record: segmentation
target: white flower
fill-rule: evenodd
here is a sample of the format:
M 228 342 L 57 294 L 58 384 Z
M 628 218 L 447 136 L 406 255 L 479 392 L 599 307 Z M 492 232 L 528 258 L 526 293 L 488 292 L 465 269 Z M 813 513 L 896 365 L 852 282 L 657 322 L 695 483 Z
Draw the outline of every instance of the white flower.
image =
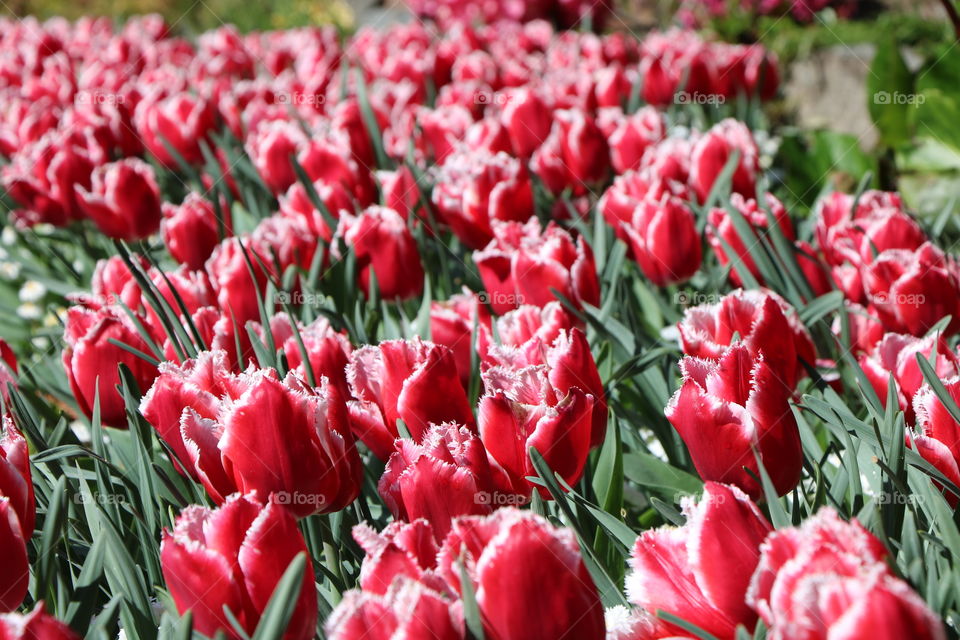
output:
M 46 295 L 47 291 L 46 287 L 38 281 L 33 280 L 29 280 L 24 283 L 19 292 L 19 299 L 25 303 L 34 303 L 39 301 Z

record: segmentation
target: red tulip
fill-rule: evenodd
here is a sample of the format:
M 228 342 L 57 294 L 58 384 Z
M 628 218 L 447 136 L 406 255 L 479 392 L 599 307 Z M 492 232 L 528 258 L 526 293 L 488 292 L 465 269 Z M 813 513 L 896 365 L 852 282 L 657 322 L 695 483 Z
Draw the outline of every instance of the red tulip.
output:
M 158 230 L 161 218 L 161 204 L 159 190 L 152 168 L 147 163 L 135 158 L 126 159 L 100 166 L 93 170 L 90 189 L 86 189 L 81 186 L 75 186 L 77 199 L 83 211 L 105 235 L 112 238 L 130 240 L 145 238 Z
M 768 290 L 746 290 L 738 289 L 727 295 L 715 304 L 706 304 L 686 310 L 683 319 L 678 325 L 683 351 L 686 355 L 711 360 L 719 360 L 736 338 L 747 347 L 752 357 L 756 358 L 762 354 L 765 361 L 779 376 L 789 392 L 793 391 L 797 381 L 806 375 L 805 365 L 814 366 L 816 362 L 816 351 L 809 333 L 800 321 L 796 310 L 778 295 Z
M 488 335 L 491 327 L 491 318 L 487 307 L 481 303 L 478 295 L 464 289 L 464 293 L 454 295 L 447 301 L 441 302 L 435 301 L 431 303 L 430 321 L 431 337 L 433 341 L 449 348 L 453 351 L 461 381 L 465 389 L 469 386 L 472 370 L 472 355 L 478 348 L 479 335 Z M 475 327 L 479 334 L 474 338 Z
M 916 419 L 916 433 L 908 438 L 908 443 L 925 459 L 943 474 L 955 485 L 960 487 L 960 427 L 928 384 L 923 384 L 913 396 L 912 406 Z M 960 377 L 955 376 L 944 379 L 944 386 L 949 396 L 956 402 L 960 401 Z M 951 492 L 947 492 L 945 496 L 952 506 L 956 506 L 960 498 Z
M 13 156 L 12 162 L 2 168 L 2 185 L 25 210 L 14 213 L 18 220 L 27 224 L 47 223 L 60 226 L 83 217 L 83 213 L 75 193 L 75 187 L 89 187 L 91 173 L 102 160 L 95 151 L 73 143 L 67 136 L 50 133 Z
M 213 251 L 205 266 L 212 287 L 216 294 L 219 307 L 243 331 L 247 321 L 261 319 L 256 293 L 265 291 L 268 279 L 262 265 L 272 265 L 267 249 L 250 237 L 232 237 L 224 240 Z
M 164 363 L 158 380 L 141 402 L 141 412 L 177 454 L 182 465 L 190 465 L 190 475 L 201 480 L 215 502 L 221 502 L 235 490 L 269 496 L 298 516 L 338 511 L 353 501 L 359 491 L 362 469 L 350 430 L 347 409 L 335 386 L 324 380 L 315 390 L 308 387 L 292 371 L 282 382 L 272 369 L 252 370 L 237 376 L 227 369 L 224 352 L 206 352 L 181 366 Z
M 495 237 L 486 248 L 473 254 L 487 293 L 487 299 L 494 311 L 501 314 L 525 304 L 541 307 L 556 299 L 553 288 L 575 305 L 598 305 L 600 300 L 599 284 L 593 253 L 589 245 L 582 236 L 576 238 L 552 222 L 543 231 L 536 217 L 523 224 L 513 222 L 493 224 Z
M 387 300 L 409 299 L 420 295 L 423 289 L 424 273 L 417 244 L 404 219 L 395 210 L 374 206 L 367 208 L 359 217 L 343 212 L 337 233 L 356 257 L 359 286 L 367 296 L 370 292 L 371 277 L 375 277 L 380 296 Z
M 644 154 L 648 148 L 665 138 L 666 128 L 663 116 L 652 107 L 647 106 L 632 114 L 626 115 L 619 109 L 603 110 L 600 115 L 600 125 L 606 133 L 610 149 L 612 165 L 618 175 L 639 168 Z
M 116 306 L 107 306 L 94 310 L 76 306 L 68 309 L 64 335 L 66 346 L 62 355 L 62 361 L 74 396 L 80 408 L 87 417 L 92 417 L 94 404 L 98 394 L 101 421 L 107 425 L 121 427 L 127 425 L 124 399 L 116 387 L 120 382 L 118 366 L 121 362 L 128 367 L 141 390 L 149 388 L 157 374 L 157 369 L 153 364 L 113 343 L 112 340 L 129 346 L 145 354 L 151 354 L 150 349 L 127 314 Z
M 216 126 L 217 115 L 215 105 L 205 98 L 181 90 L 166 96 L 163 90 L 146 97 L 137 105 L 134 115 L 136 129 L 148 150 L 164 165 L 175 170 L 180 168 L 178 160 L 168 149 L 168 145 L 187 163 L 194 166 L 203 165 L 204 159 L 201 149 L 201 142 L 208 141 Z
M 617 177 L 601 198 L 597 206 L 607 223 L 612 227 L 619 238 L 630 244 L 623 227 L 633 223 L 636 210 L 646 201 L 659 203 L 667 196 L 676 196 L 681 200 L 689 200 L 686 186 L 674 180 L 661 177 L 657 171 L 648 168 L 638 171 L 629 171 Z
M 773 529 L 755 504 L 735 486 L 706 482 L 702 499 L 697 504 L 685 499 L 686 524 L 679 528 L 667 527 L 646 531 L 636 541 L 630 563 L 633 570 L 625 582 L 630 602 L 651 612 L 664 611 L 696 626 L 721 640 L 733 640 L 738 624 L 752 631 L 758 615 L 744 602 L 751 575 L 759 563 L 761 543 Z M 662 622 L 666 635 L 683 634 L 684 630 L 670 623 Z
M 863 637 L 891 640 L 903 638 L 946 639 L 942 624 L 917 594 L 904 582 L 893 576 L 886 562 L 886 550 L 880 541 L 855 521 L 846 524 L 831 508 L 824 508 L 798 528 L 782 529 L 771 534 L 764 543 L 759 565 L 752 578 L 746 602 L 762 616 L 774 637 L 816 640 Z
M 298 372 L 301 378 L 308 380 L 305 366 L 311 366 L 314 380 L 318 382 L 322 377 L 326 377 L 330 383 L 336 386 L 342 398 L 350 398 L 345 369 L 348 364 L 352 348 L 345 331 L 336 332 L 326 317 L 321 316 L 305 327 L 298 321 L 292 320 L 284 311 L 274 315 L 270 321 L 270 329 L 274 342 L 278 348 L 283 350 L 289 368 Z M 294 332 L 294 326 L 301 337 L 299 341 Z M 308 361 L 304 362 L 303 353 L 305 349 Z M 257 326 L 258 331 L 262 332 L 262 328 Z
M 779 495 L 790 492 L 799 482 L 803 459 L 798 428 L 789 403 L 791 393 L 762 354 L 757 357 L 752 356 L 747 345 L 738 343 L 725 349 L 716 362 L 687 357 L 679 363 L 684 377 L 681 388 L 675 393 L 665 411 L 667 417 L 686 444 L 699 474 L 705 480 L 734 484 L 754 498 L 762 496 L 757 462 L 753 450 L 756 449 Z
M 0 611 L 13 611 L 21 604 L 27 593 L 29 581 L 29 563 L 27 555 L 26 542 L 29 536 L 23 531 L 16 511 L 8 497 L 0 495 L 0 545 L 4 549 L 5 559 L 0 571 Z
M 255 495 L 232 495 L 217 509 L 194 506 L 187 507 L 177 519 L 173 531 L 165 531 L 161 547 L 161 568 L 171 595 L 180 613 L 192 610 L 194 630 L 211 637 L 220 630 L 230 638 L 238 638 L 223 609 L 228 608 L 246 632 L 252 635 L 278 582 L 297 554 L 308 552 L 293 515 L 271 500 L 264 507 Z M 316 596 L 312 567 L 308 557 L 302 587 L 284 638 L 288 640 L 306 640 L 314 636 L 317 616 Z
M 517 504 L 523 500 L 508 490 L 501 491 L 499 487 L 506 487 L 507 481 L 496 481 L 488 461 L 484 445 L 470 429 L 450 423 L 432 425 L 423 437 L 423 443 L 419 444 L 407 439 L 397 439 L 395 452 L 391 455 L 378 486 L 381 496 L 394 517 L 409 522 L 422 517 L 431 523 L 438 539 L 442 540 L 449 530 L 453 519 L 463 515 L 483 515 L 504 504 Z
M 525 222 L 535 213 L 532 186 L 526 170 L 518 160 L 502 152 L 495 155 L 474 152 L 452 153 L 439 169 L 433 192 L 433 200 L 444 221 L 467 246 L 474 249 L 482 248 L 494 238 L 494 232 L 491 224 L 493 220 Z
M 4 640 L 79 640 L 79 636 L 65 624 L 45 612 L 42 601 L 28 614 L 13 613 L 0 615 L 0 637 Z
M 302 128 L 294 122 L 283 120 L 272 120 L 263 122 L 248 136 L 245 147 L 258 173 L 274 194 L 281 194 L 298 181 L 290 156 L 296 156 L 299 150 L 307 143 L 308 139 Z
M 391 640 L 395 638 L 442 640 L 464 640 L 466 636 L 461 604 L 411 579 L 399 578 L 383 595 L 362 591 L 348 591 L 324 626 L 329 640 Z
M 366 554 L 361 567 L 359 585 L 366 592 L 384 595 L 400 575 L 419 582 L 440 593 L 447 593 L 448 587 L 436 571 L 439 548 L 433 526 L 426 520 L 420 519 L 409 523 L 394 521 L 379 533 L 364 523 L 353 527 L 353 537 Z
M 597 589 L 583 561 L 574 534 L 569 530 L 557 529 L 539 516 L 512 508 L 503 508 L 488 516 L 464 517 L 456 520 L 440 551 L 440 569 L 447 582 L 458 591 L 462 590 L 459 569 L 461 558 L 466 576 L 471 581 L 486 636 L 503 640 L 554 640 L 565 637 L 586 640 L 603 640 L 605 636 L 604 614 Z M 549 585 L 549 598 L 543 599 L 544 585 Z M 538 606 L 530 606 L 535 599 Z
M 0 338 L 0 398 L 9 407 L 11 402 L 8 390 L 8 385 L 16 386 L 18 367 L 16 356 L 4 340 Z
M 411 169 L 406 164 L 393 171 L 380 171 L 376 172 L 377 179 L 380 183 L 385 206 L 398 212 L 405 220 L 416 219 L 424 223 L 429 219 L 421 201 L 421 190 Z
M 665 195 L 659 201 L 645 200 L 638 205 L 629 221 L 620 223 L 619 232 L 630 247 L 630 254 L 637 262 L 645 276 L 658 287 L 684 282 L 695 274 L 701 263 L 701 237 L 697 230 L 695 217 L 688 207 L 678 198 Z
M 497 334 L 501 346 L 518 348 L 528 364 L 544 364 L 542 357 L 542 346 L 552 345 L 563 332 L 571 332 L 580 322 L 558 302 L 554 301 L 542 307 L 523 305 L 499 317 L 496 322 Z M 501 362 L 496 358 L 488 357 L 493 338 L 485 329 L 480 332 L 480 354 L 483 365 L 493 365 Z
M 746 238 L 741 237 L 728 210 L 721 208 L 713 208 L 708 215 L 707 235 L 721 266 L 733 262 L 727 251 L 732 250 L 740 260 L 743 266 L 733 266 L 730 272 L 731 281 L 738 286 L 742 286 L 743 280 L 739 270 L 744 267 L 762 285 L 763 280 L 751 254 L 759 248 L 760 236 L 769 232 L 769 222 L 766 211 L 754 199 L 746 199 L 736 192 L 731 196 L 731 206 L 736 208 L 751 226 L 751 234 Z M 786 239 L 792 241 L 794 234 L 789 217 L 782 203 L 769 192 L 766 196 L 766 205 Z
M 692 156 L 691 184 L 701 203 L 704 203 L 716 180 L 733 154 L 738 152 L 739 160 L 732 176 L 731 191 L 748 199 L 756 196 L 756 178 L 760 171 L 759 162 L 759 151 L 749 129 L 741 122 L 731 119 L 726 119 L 717 124 L 702 136 L 695 145 Z
M 540 95 L 529 87 L 521 87 L 504 94 L 505 104 L 501 117 L 506 128 L 515 153 L 520 159 L 529 159 L 549 135 L 551 127 L 551 109 Z
M 538 475 L 529 456 L 529 448 L 536 448 L 551 469 L 572 486 L 581 478 L 591 443 L 595 398 L 577 386 L 571 386 L 564 394 L 554 388 L 544 367 L 529 366 L 522 369 L 491 368 L 483 374 L 486 393 L 480 400 L 478 411 L 479 434 L 491 457 L 507 475 L 517 493 L 529 496 L 535 486 L 525 478 Z M 538 487 L 542 496 L 549 496 L 544 487 Z
M 913 417 L 911 402 L 917 392 L 925 382 L 916 357 L 920 354 L 932 364 L 938 376 L 942 379 L 952 378 L 960 373 L 960 363 L 942 335 L 929 335 L 923 339 L 908 335 L 888 333 L 879 342 L 869 355 L 862 355 L 859 362 L 882 404 L 886 405 L 890 375 L 894 375 L 895 385 L 895 394 L 898 400 L 900 409 L 906 411 L 910 422 Z M 936 359 L 930 362 L 935 353 Z
M 952 319 L 946 330 L 946 334 L 953 334 L 960 326 L 960 272 L 953 258 L 944 254 L 940 249 L 928 242 L 915 251 L 889 250 L 877 256 L 872 264 L 863 271 L 864 286 L 867 296 L 887 330 L 922 336 L 938 322 L 949 315 Z
M 24 535 L 28 537 L 33 533 L 36 511 L 30 466 L 28 445 L 22 434 L 18 431 L 9 415 L 4 415 L 2 419 L 2 438 L 0 438 L 0 495 L 9 499 L 9 505 L 16 514 Z
M 366 346 L 353 351 L 347 370 L 347 377 L 354 396 L 357 400 L 350 402 L 351 424 L 356 435 L 382 460 L 386 460 L 394 450 L 394 441 L 399 435 L 397 420 L 402 420 L 415 441 L 421 442 L 431 424 L 451 422 L 472 427 L 475 423 L 466 392 L 461 384 L 453 352 L 446 347 L 415 338 L 410 341 L 398 340 L 386 341 L 377 346 Z
M 180 205 L 164 204 L 162 209 L 163 215 L 161 230 L 164 242 L 171 255 L 180 263 L 195 271 L 203 269 L 205 263 L 223 237 L 233 235 L 230 209 L 223 199 L 219 211 L 209 200 L 192 191 Z M 218 223 L 218 217 L 221 213 L 225 218 Z
M 578 109 L 554 111 L 553 126 L 549 136 L 531 158 L 531 168 L 544 182 L 549 190 L 557 196 L 569 189 L 574 197 L 584 196 L 591 187 L 603 184 L 610 171 L 609 149 L 606 139 L 593 118 Z

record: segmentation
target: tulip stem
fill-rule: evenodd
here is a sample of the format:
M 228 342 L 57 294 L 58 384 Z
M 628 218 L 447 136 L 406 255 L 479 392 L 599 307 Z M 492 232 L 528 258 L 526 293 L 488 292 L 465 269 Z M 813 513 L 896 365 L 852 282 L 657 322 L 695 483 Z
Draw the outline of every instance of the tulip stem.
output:
M 329 515 L 324 514 L 318 518 L 319 522 L 325 563 L 328 569 L 337 579 L 341 586 L 345 586 L 339 550 L 338 546 L 334 543 Z M 335 598 L 338 603 L 340 598 L 339 593 L 342 590 L 339 588 L 334 590 Z

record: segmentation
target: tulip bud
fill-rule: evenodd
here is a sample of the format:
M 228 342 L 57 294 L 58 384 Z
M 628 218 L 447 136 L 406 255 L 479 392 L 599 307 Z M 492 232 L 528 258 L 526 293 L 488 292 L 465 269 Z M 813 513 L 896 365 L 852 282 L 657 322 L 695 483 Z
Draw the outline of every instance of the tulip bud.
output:
M 221 240 L 221 232 L 224 237 L 233 235 L 230 211 L 225 201 L 221 201 L 220 214 L 211 202 L 195 192 L 191 192 L 180 206 L 164 203 L 161 227 L 164 243 L 172 256 L 180 263 L 195 271 L 203 269 L 205 263 Z M 222 212 L 224 218 L 219 224 L 217 219 Z
M 194 630 L 211 637 L 220 630 L 230 638 L 238 638 L 223 609 L 227 607 L 248 635 L 253 633 L 279 581 L 298 553 L 308 553 L 303 538 L 292 515 L 272 500 L 264 506 L 255 494 L 231 496 L 217 509 L 189 505 L 177 518 L 173 531 L 165 531 L 161 547 L 161 569 L 172 598 L 181 615 L 192 610 Z M 308 557 L 296 605 L 284 636 L 288 640 L 307 640 L 315 635 L 317 607 L 312 565 Z
M 463 517 L 454 521 L 452 530 L 443 543 L 439 557 L 440 570 L 447 582 L 459 592 L 463 590 L 460 582 L 461 568 L 471 582 L 486 636 L 503 640 L 554 640 L 565 636 L 585 640 L 603 640 L 605 636 L 604 613 L 597 589 L 581 557 L 573 531 L 555 528 L 540 516 L 513 508 L 503 508 L 488 516 Z M 536 607 L 530 607 L 530 598 L 542 593 L 546 584 L 550 585 L 551 597 Z
M 701 203 L 705 203 L 708 195 L 730 158 L 735 152 L 739 154 L 739 160 L 732 176 L 731 190 L 747 199 L 755 197 L 757 175 L 760 171 L 759 162 L 759 151 L 750 131 L 743 123 L 732 119 L 726 119 L 717 124 L 702 136 L 694 147 L 692 158 L 691 183 Z
M 161 204 L 158 186 L 151 165 L 136 158 L 128 158 L 97 167 L 92 173 L 90 189 L 75 185 L 77 199 L 85 215 L 89 217 L 105 235 L 111 238 L 127 240 L 142 239 L 156 232 L 159 227 L 161 218 Z
M 551 110 L 540 95 L 528 87 L 520 87 L 505 94 L 505 104 L 501 117 L 509 135 L 515 154 L 522 159 L 529 159 L 548 136 L 551 128 Z
M 592 117 L 577 109 L 555 111 L 551 133 L 543 144 L 533 155 L 531 162 L 532 170 L 541 178 L 552 193 L 558 196 L 569 188 L 576 198 L 587 194 L 590 186 L 601 184 L 606 180 L 610 169 L 609 148 L 605 137 Z
M 612 166 L 619 175 L 639 168 L 644 154 L 648 148 L 665 138 L 666 126 L 663 116 L 649 105 L 630 115 L 626 115 L 619 109 L 601 111 L 601 126 L 606 132 L 611 154 Z
M 423 291 L 424 273 L 417 244 L 404 219 L 395 210 L 374 206 L 368 208 L 357 217 L 343 212 L 337 233 L 357 258 L 358 283 L 364 294 L 370 296 L 371 277 L 375 277 L 378 290 L 382 298 L 388 300 L 401 300 L 419 296 Z
M 789 492 L 799 482 L 803 459 L 798 428 L 789 403 L 791 392 L 762 354 L 754 358 L 745 344 L 738 343 L 725 349 L 716 362 L 686 356 L 679 364 L 683 373 L 682 386 L 671 399 L 664 413 L 688 447 L 695 467 L 703 480 L 734 484 L 754 498 L 762 496 L 755 448 L 779 495 Z
M 702 499 L 696 503 L 685 497 L 683 506 L 687 521 L 681 528 L 665 527 L 644 532 L 636 541 L 630 563 L 633 571 L 626 579 L 626 588 L 630 602 L 649 611 L 662 610 L 696 626 L 718 638 L 734 638 L 736 627 L 741 624 L 752 631 L 758 615 L 744 602 L 750 578 L 760 559 L 760 544 L 773 529 L 755 504 L 735 486 L 706 482 Z M 664 622 L 666 636 L 685 633 L 684 629 Z
M 401 419 L 415 441 L 421 442 L 431 424 L 451 422 L 472 427 L 475 423 L 466 392 L 461 384 L 453 352 L 446 347 L 415 338 L 409 341 L 399 340 L 384 341 L 380 345 L 361 347 L 352 353 L 346 373 L 355 401 L 350 401 L 351 424 L 355 434 L 382 460 L 386 460 L 394 450 L 394 441 L 399 435 L 397 421 Z
M 580 480 L 590 447 L 595 399 L 579 387 L 571 387 L 563 394 L 551 384 L 545 367 L 530 366 L 519 370 L 494 367 L 483 373 L 486 394 L 480 400 L 478 411 L 480 436 L 491 457 L 508 476 L 516 493 L 529 496 L 535 486 L 525 478 L 538 475 L 528 452 L 534 447 L 544 458 L 550 468 L 572 486 Z M 538 487 L 542 496 L 550 495 L 544 487 Z
M 114 343 L 125 344 L 145 354 L 150 354 L 151 350 L 125 312 L 114 306 L 106 306 L 94 311 L 76 305 L 68 310 L 64 334 L 66 345 L 62 355 L 62 361 L 74 396 L 80 408 L 87 417 L 92 417 L 95 401 L 99 393 L 100 418 L 104 424 L 123 428 L 127 423 L 124 399 L 116 388 L 120 383 L 118 365 L 122 363 L 128 367 L 141 390 L 149 388 L 157 374 L 156 366 Z
M 631 221 L 620 223 L 620 232 L 630 247 L 630 252 L 647 278 L 655 285 L 662 286 L 684 282 L 694 275 L 700 266 L 702 257 L 701 240 L 693 213 L 679 198 L 665 195 L 660 201 L 645 200 L 635 209 Z

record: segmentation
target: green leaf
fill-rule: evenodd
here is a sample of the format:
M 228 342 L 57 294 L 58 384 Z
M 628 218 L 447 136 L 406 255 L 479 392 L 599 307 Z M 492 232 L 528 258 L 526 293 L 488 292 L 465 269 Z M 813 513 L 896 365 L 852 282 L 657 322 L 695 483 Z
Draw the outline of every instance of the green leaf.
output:
M 909 123 L 910 106 L 908 102 L 913 95 L 914 80 L 901 55 L 897 43 L 890 38 L 877 43 L 877 52 L 867 77 L 868 99 L 868 110 L 884 144 L 891 147 L 901 146 L 909 142 L 911 134 Z
M 252 637 L 253 640 L 282 640 L 299 600 L 298 595 L 302 588 L 307 565 L 307 558 L 306 553 L 300 551 L 289 565 L 275 589 Z

